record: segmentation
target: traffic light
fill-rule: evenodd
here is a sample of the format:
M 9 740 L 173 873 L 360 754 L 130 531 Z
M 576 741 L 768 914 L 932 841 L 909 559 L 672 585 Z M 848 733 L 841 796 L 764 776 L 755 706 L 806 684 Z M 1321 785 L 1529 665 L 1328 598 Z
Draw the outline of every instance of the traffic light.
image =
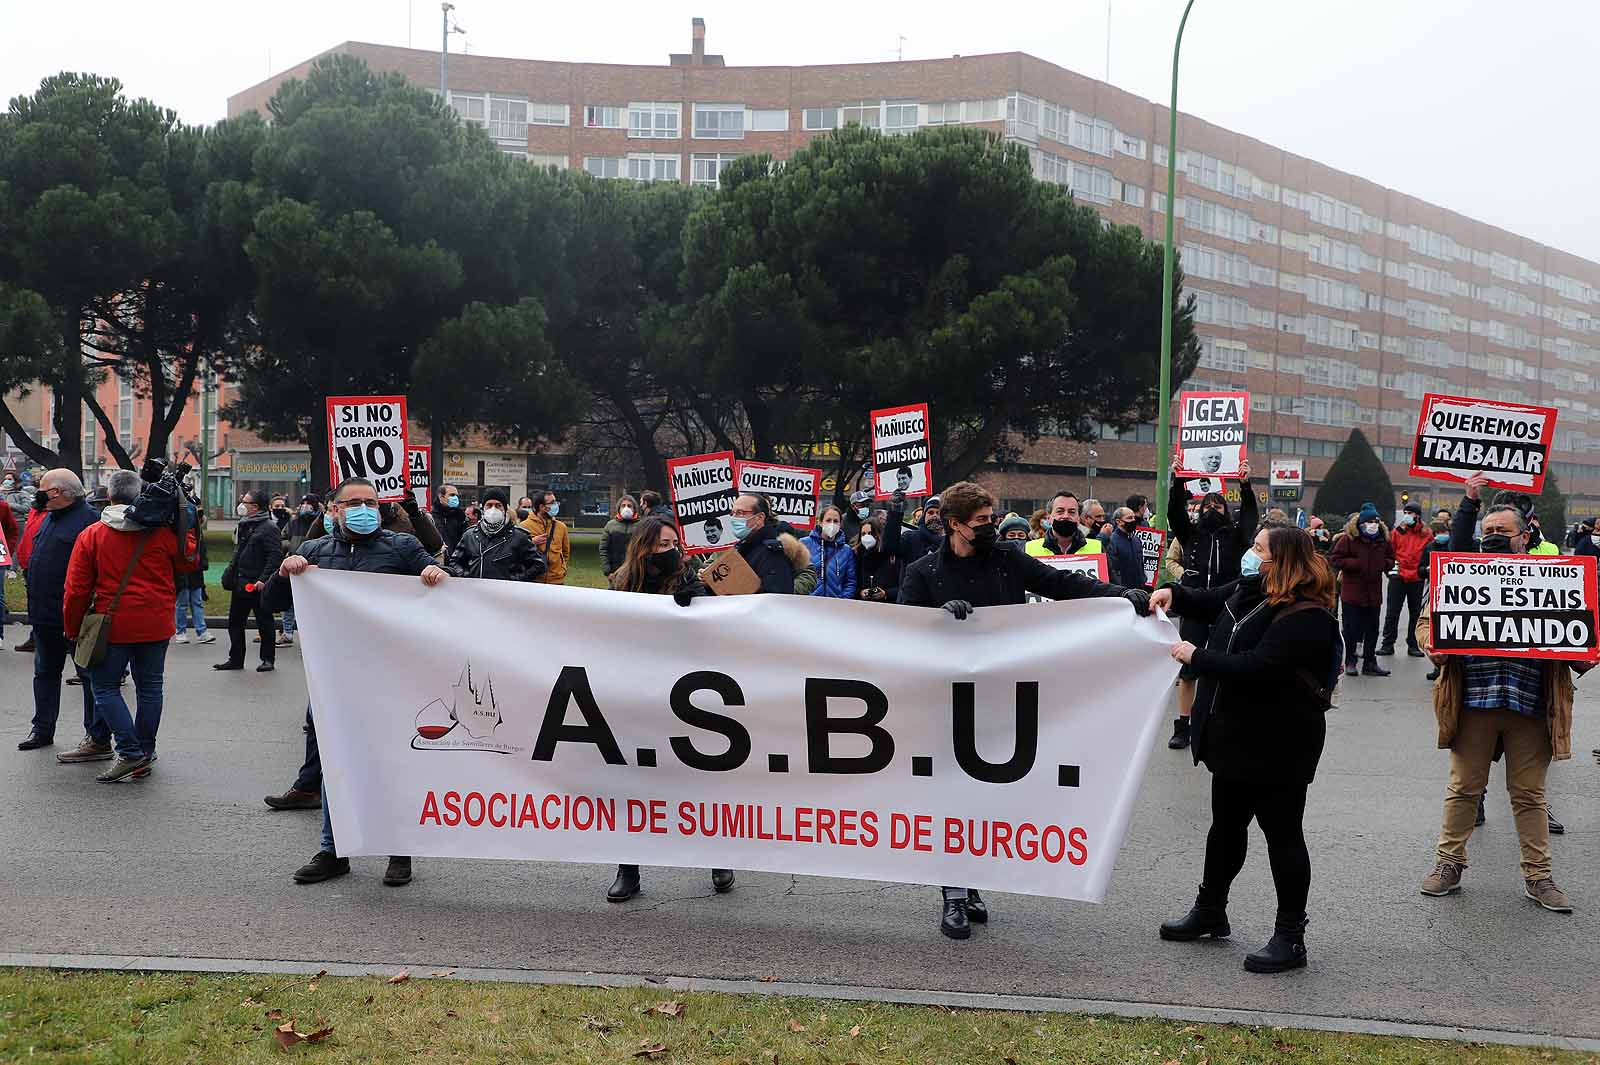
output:
M 1403 506 L 1410 501 L 1410 496 L 1408 491 L 1403 491 L 1400 498 Z

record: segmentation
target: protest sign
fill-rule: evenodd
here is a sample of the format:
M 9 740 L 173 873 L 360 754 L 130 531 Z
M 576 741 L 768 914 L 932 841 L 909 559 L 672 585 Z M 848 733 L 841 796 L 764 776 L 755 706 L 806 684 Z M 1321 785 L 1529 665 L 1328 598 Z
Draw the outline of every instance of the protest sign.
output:
M 738 551 L 719 551 L 713 560 L 707 563 L 700 573 L 700 580 L 716 595 L 745 595 L 760 592 L 761 579 Z
M 738 494 L 760 493 L 768 498 L 777 517 L 800 531 L 809 531 L 815 524 L 819 508 L 822 470 L 746 461 L 738 461 L 736 478 Z
M 683 553 L 690 556 L 733 546 L 738 540 L 727 527 L 736 495 L 734 488 L 734 456 L 732 452 L 720 452 L 667 460 L 666 467 L 673 508 Z
M 871 411 L 870 422 L 873 451 L 873 482 L 876 499 L 890 499 L 898 489 L 909 497 L 924 497 L 932 494 L 932 486 L 927 403 Z
M 1159 570 L 1167 539 L 1167 531 L 1150 527 L 1138 526 L 1135 530 L 1135 535 L 1141 546 L 1142 560 L 1146 586 L 1152 588 L 1156 586 Z
M 1488 476 L 1490 485 L 1538 495 L 1542 490 L 1557 414 L 1556 408 L 1491 401 L 1429 393 L 1423 396 L 1410 469 L 1411 476 L 1461 483 L 1477 471 Z
M 1600 645 L 1597 641 L 1596 559 L 1591 556 L 1549 556 L 1438 552 L 1431 555 L 1430 611 L 1432 624 L 1432 649 L 1435 653 L 1557 659 L 1590 662 L 1600 660 Z
M 941 610 L 876 608 L 819 597 L 760 595 L 699 598 L 686 610 L 664 597 L 520 582 L 447 581 L 432 589 L 412 577 L 313 569 L 292 581 L 338 853 L 707 867 L 985 888 L 1099 902 L 1105 894 L 1173 688 L 1175 628 L 1118 598 L 982 608 L 960 623 Z M 1079 696 L 1090 676 L 1117 678 L 1115 706 Z M 539 632 L 538 654 L 528 653 L 528 617 L 560 617 Z
M 407 452 L 409 476 L 409 484 L 419 508 L 426 509 L 430 506 L 430 494 L 431 488 L 429 472 L 430 460 L 429 448 L 417 447 L 408 447 Z
M 1180 394 L 1179 447 L 1178 477 L 1207 478 L 1238 477 L 1240 464 L 1246 457 L 1249 405 L 1249 392 L 1185 392 Z
M 1226 483 L 1219 477 L 1202 477 L 1185 481 L 1184 484 L 1190 498 L 1200 498 L 1211 493 L 1226 493 Z
M 327 397 L 326 402 L 328 425 L 331 481 L 335 485 L 350 477 L 362 477 L 372 481 L 379 501 L 400 501 L 411 488 L 407 458 L 407 402 L 405 396 L 373 396 L 369 397 Z
M 1102 552 L 1092 554 L 1064 554 L 1033 556 L 1039 561 L 1056 569 L 1079 571 L 1102 582 L 1108 581 L 1108 565 L 1106 556 Z M 1052 601 L 1030 592 L 1026 594 L 1026 600 L 1029 604 Z

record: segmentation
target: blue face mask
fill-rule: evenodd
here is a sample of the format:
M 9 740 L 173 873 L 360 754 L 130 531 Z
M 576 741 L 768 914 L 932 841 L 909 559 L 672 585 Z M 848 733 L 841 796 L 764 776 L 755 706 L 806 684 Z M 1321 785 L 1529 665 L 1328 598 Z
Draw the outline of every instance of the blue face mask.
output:
M 325 533 L 330 534 L 334 534 L 335 526 L 331 513 L 325 513 L 322 517 L 322 521 Z
M 446 497 L 446 505 L 451 508 L 458 508 L 460 504 L 459 496 Z
M 731 516 L 728 522 L 730 530 L 736 540 L 743 540 L 749 531 L 749 524 L 747 519 L 736 516 Z
M 1448 533 L 1439 533 L 1434 536 L 1434 542 L 1440 545 L 1444 545 L 1448 544 L 1450 538 Z
M 1254 576 L 1259 574 L 1261 570 L 1262 558 L 1251 548 L 1245 552 L 1241 559 L 1240 567 L 1242 576 Z
M 343 522 L 348 531 L 357 535 L 368 535 L 377 531 L 380 526 L 380 517 L 377 508 L 365 506 L 357 506 L 344 509 Z

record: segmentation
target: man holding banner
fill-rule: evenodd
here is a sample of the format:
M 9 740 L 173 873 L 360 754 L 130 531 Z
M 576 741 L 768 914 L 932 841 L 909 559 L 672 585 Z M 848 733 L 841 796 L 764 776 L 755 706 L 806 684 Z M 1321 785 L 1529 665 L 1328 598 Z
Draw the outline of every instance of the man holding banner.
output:
M 959 482 L 940 494 L 945 535 L 942 548 L 907 567 L 901 581 L 899 603 L 906 605 L 944 608 L 957 620 L 965 621 L 977 607 L 1025 604 L 1029 592 L 1053 600 L 1123 596 L 1131 601 L 1139 615 L 1148 614 L 1149 594 L 1141 588 L 1125 588 L 1103 583 L 1078 572 L 1055 569 L 1024 552 L 998 546 L 993 496 L 984 488 L 973 482 Z M 988 923 L 988 908 L 975 889 L 944 886 L 940 931 L 949 938 L 964 939 L 971 935 L 971 923 Z
M 1505 752 L 1507 788 L 1519 836 L 1526 897 L 1552 912 L 1571 913 L 1569 898 L 1553 881 L 1545 787 L 1550 762 L 1570 757 L 1574 689 L 1571 675 L 1592 669 L 1595 653 L 1595 578 L 1592 559 L 1483 563 L 1483 555 L 1525 556 L 1528 528 L 1515 505 L 1492 506 L 1482 521 L 1482 555 L 1434 555 L 1430 601 L 1417 624 L 1417 636 L 1441 674 L 1433 689 L 1439 747 L 1452 752 L 1435 868 L 1419 888 L 1424 895 L 1442 897 L 1460 891 L 1467 846 L 1493 759 Z M 1513 627 L 1532 628 L 1551 620 L 1562 633 L 1578 631 L 1585 646 L 1562 649 L 1519 644 L 1505 633 Z M 1457 516 L 1452 547 L 1469 537 L 1482 475 L 1474 475 Z

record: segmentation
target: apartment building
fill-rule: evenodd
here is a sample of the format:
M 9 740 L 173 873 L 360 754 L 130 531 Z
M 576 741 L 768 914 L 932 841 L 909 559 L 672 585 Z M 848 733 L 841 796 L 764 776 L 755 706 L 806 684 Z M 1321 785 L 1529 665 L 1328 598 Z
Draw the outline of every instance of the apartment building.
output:
M 1579 513 L 1600 511 L 1600 265 L 1180 112 L 1175 203 L 1165 198 L 1167 108 L 1023 53 L 849 65 L 738 67 L 705 52 L 705 26 L 695 19 L 691 49 L 656 67 L 452 55 L 446 94 L 463 119 L 482 124 L 501 149 L 536 164 L 582 169 L 599 178 L 715 184 L 724 166 L 744 153 L 787 157 L 814 137 L 852 122 L 893 134 L 949 123 L 978 126 L 1027 147 L 1037 178 L 1066 186 L 1116 224 L 1133 224 L 1158 241 L 1171 209 L 1202 346 L 1202 360 L 1186 388 L 1251 391 L 1251 459 L 1264 477 L 1270 458 L 1304 459 L 1308 502 L 1352 427 L 1363 429 L 1399 486 L 1429 505 L 1458 497 L 1449 486 L 1407 477 L 1409 449 L 1421 395 L 1432 390 L 1561 408 L 1551 463 Z M 1066 483 L 1081 490 L 1094 469 L 1094 491 L 1108 499 L 1151 488 L 1152 471 L 1165 466 L 1154 454 L 1154 426 L 1119 433 L 1106 426 L 1096 442 L 1043 439 L 1014 466 L 983 478 L 1018 509 Z M 438 90 L 438 52 L 347 42 L 332 49 Z M 309 60 L 229 98 L 229 115 L 262 108 L 284 79 L 305 74 Z

